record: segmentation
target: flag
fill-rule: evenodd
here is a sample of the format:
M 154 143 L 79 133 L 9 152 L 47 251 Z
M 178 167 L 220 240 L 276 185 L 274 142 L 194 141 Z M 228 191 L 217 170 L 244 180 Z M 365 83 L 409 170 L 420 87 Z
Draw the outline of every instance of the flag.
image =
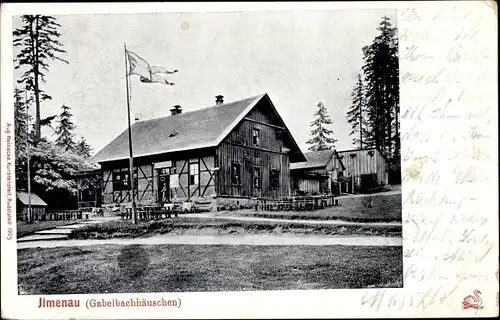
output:
M 129 69 L 127 75 L 131 75 L 134 74 L 147 78 L 151 78 L 152 73 L 151 68 L 151 67 L 147 61 L 136 54 L 132 52 L 127 50 L 126 52 L 127 54 L 129 65 Z
M 166 75 L 174 74 L 178 72 L 178 70 L 170 71 L 162 66 L 152 66 L 144 59 L 135 53 L 127 50 L 126 51 L 129 63 L 129 69 L 127 75 L 135 74 L 140 76 L 140 81 L 144 83 L 160 83 L 168 85 L 174 85 L 174 83 L 167 80 Z
M 170 82 L 161 74 L 152 74 L 150 79 L 142 76 L 140 77 L 140 81 L 144 83 L 161 83 L 166 85 L 170 85 L 172 86 L 176 84 L 172 82 Z
M 165 68 L 161 66 L 151 66 L 151 71 L 153 74 L 160 73 L 173 74 L 178 72 L 178 70 L 170 71 Z

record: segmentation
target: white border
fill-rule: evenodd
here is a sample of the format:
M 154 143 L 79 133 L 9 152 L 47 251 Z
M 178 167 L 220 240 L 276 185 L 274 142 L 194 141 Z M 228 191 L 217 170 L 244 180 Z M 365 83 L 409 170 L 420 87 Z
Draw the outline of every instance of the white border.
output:
M 494 245 L 491 253 L 478 263 L 438 263 L 429 257 L 431 253 L 441 257 L 452 248 L 467 250 L 470 246 L 481 251 L 481 245 L 453 243 L 445 244 L 432 237 L 418 245 L 414 241 L 417 231 L 413 224 L 419 224 L 419 230 L 435 230 L 432 225 L 416 220 L 420 212 L 430 218 L 446 216 L 434 223 L 438 229 L 450 227 L 447 218 L 456 211 L 450 203 L 442 203 L 438 206 L 427 203 L 414 204 L 408 203 L 403 207 L 404 223 L 404 249 L 421 249 L 421 255 L 405 259 L 405 272 L 415 271 L 405 280 L 405 289 L 333 290 L 243 292 L 153 294 L 74 295 L 84 301 L 90 297 L 109 298 L 148 297 L 181 298 L 183 306 L 178 309 L 142 308 L 77 309 L 37 309 L 38 296 L 17 296 L 17 270 L 16 247 L 14 241 L 6 241 L 5 214 L 5 188 L 2 188 L 2 251 L 2 317 L 27 319 L 56 318 L 264 318 L 373 317 L 474 316 L 478 317 L 498 315 L 497 286 L 498 236 L 497 193 L 498 189 L 497 152 L 491 152 L 492 157 L 476 162 L 469 162 L 466 152 L 454 159 L 437 158 L 435 164 L 427 158 L 429 149 L 449 149 L 454 147 L 453 139 L 460 136 L 462 128 L 443 119 L 432 119 L 421 121 L 410 117 L 402 120 L 401 134 L 409 133 L 413 124 L 421 134 L 434 138 L 426 144 L 419 137 L 413 137 L 402 143 L 403 153 L 412 147 L 414 155 L 403 162 L 403 170 L 425 175 L 437 167 L 445 178 L 440 183 L 408 181 L 403 185 L 403 199 L 412 191 L 441 193 L 451 188 L 465 205 L 480 207 L 479 215 L 490 218 L 490 223 L 480 229 Z M 467 81 L 467 77 L 461 80 L 461 86 L 450 79 L 446 84 L 446 94 L 453 95 L 464 86 L 470 94 L 480 91 L 483 97 L 455 107 L 461 114 L 488 104 L 494 105 L 490 113 L 493 120 L 481 127 L 485 132 L 494 133 L 489 139 L 474 142 L 473 146 L 486 152 L 497 146 L 497 78 L 494 72 L 497 68 L 497 33 L 496 16 L 489 1 L 420 2 L 367 2 L 327 3 L 323 2 L 269 3 L 173 3 L 38 4 L 28 3 L 2 4 L 1 35 L 1 127 L 2 154 L 1 167 L 5 169 L 5 124 L 13 122 L 12 105 L 13 71 L 11 41 L 11 16 L 25 13 L 56 14 L 126 13 L 218 11 L 303 10 L 329 10 L 390 8 L 399 9 L 399 34 L 406 29 L 425 35 L 442 36 L 447 40 L 460 29 L 472 27 L 473 23 L 480 26 L 478 46 L 485 46 L 490 54 L 472 67 L 465 61 L 447 66 L 447 70 L 456 70 L 463 75 L 480 65 L 491 65 L 491 71 L 486 70 L 482 83 Z M 401 82 L 401 114 L 419 102 L 430 103 L 433 86 L 406 82 Z M 452 173 L 447 170 L 454 166 L 463 166 L 470 163 L 476 168 L 484 168 L 490 178 L 473 184 L 463 185 L 453 184 Z M 461 300 L 477 288 L 483 292 L 484 310 L 461 310 Z M 472 12 L 481 19 L 471 21 L 444 21 L 444 15 L 431 23 L 430 18 L 444 8 L 456 15 Z M 400 61 L 401 74 L 406 71 L 418 73 L 433 69 L 435 61 Z M 422 40 L 415 41 L 427 54 L 441 51 L 449 41 Z M 405 8 L 415 8 L 424 21 L 419 23 L 401 20 Z M 444 274 L 482 274 L 483 278 L 452 278 L 445 280 L 434 277 L 437 270 Z M 470 227 L 475 227 L 472 222 L 464 223 L 455 226 L 452 232 L 457 235 Z M 400 40 L 400 56 L 404 55 L 412 43 Z M 466 196 L 475 190 L 482 190 L 475 195 L 482 201 L 471 203 Z M 2 169 L 1 184 L 5 187 L 6 175 Z M 454 41 L 470 45 L 471 39 Z M 436 138 L 444 132 L 449 132 L 450 136 Z M 373 305 L 361 301 L 375 299 Z M 417 281 L 419 275 L 425 279 Z

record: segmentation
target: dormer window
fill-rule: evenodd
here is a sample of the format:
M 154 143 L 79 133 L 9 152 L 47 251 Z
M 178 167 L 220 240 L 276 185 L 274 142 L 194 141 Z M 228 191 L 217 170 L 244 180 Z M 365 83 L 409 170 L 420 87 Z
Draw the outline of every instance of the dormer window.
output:
M 252 135 L 253 146 L 260 146 L 260 130 L 256 128 L 253 128 Z

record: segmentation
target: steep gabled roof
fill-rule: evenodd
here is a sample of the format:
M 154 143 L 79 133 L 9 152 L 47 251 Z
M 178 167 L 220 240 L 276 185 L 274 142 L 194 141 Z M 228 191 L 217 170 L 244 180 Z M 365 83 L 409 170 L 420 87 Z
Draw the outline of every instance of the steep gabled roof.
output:
M 31 193 L 30 197 L 29 197 L 27 192 L 23 191 L 17 191 L 16 193 L 17 199 L 19 199 L 24 205 L 28 205 L 31 200 L 31 205 L 40 206 L 47 206 L 47 205 L 37 194 L 33 193 Z
M 131 128 L 132 136 L 133 154 L 134 158 L 151 155 L 213 147 L 217 146 L 254 107 L 266 96 L 273 110 L 275 108 L 266 93 L 253 97 L 184 113 L 134 123 Z M 90 159 L 94 162 L 104 162 L 125 159 L 129 158 L 128 130 L 127 129 Z M 296 145 L 292 136 L 291 141 Z
M 163 153 L 195 149 L 216 146 L 220 137 L 238 118 L 248 108 L 255 105 L 264 95 L 260 95 L 241 100 L 188 112 L 183 113 L 173 116 L 169 116 L 137 122 L 132 125 L 132 141 L 134 157 L 138 157 Z M 91 158 L 93 162 L 104 162 L 129 158 L 128 130 L 127 129 Z

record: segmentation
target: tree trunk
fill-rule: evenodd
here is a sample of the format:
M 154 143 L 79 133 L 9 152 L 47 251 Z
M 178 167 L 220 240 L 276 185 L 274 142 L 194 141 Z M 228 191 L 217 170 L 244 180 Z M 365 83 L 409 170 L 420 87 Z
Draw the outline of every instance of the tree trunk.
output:
M 396 105 L 395 110 L 395 149 L 395 153 L 396 155 L 400 154 L 400 146 L 399 127 L 399 105 Z
M 36 108 L 35 131 L 35 142 L 34 140 L 35 146 L 41 139 L 40 113 L 40 105 L 39 82 L 39 72 L 38 57 L 39 53 L 38 40 L 38 22 L 39 18 L 37 15 L 35 18 L 35 34 L 33 40 L 33 49 L 34 85 L 35 107 Z
M 376 148 L 380 150 L 383 150 L 383 131 L 381 112 L 382 104 L 380 100 L 380 85 L 378 82 L 375 88 L 376 95 L 375 99 L 376 103 L 375 108 L 376 113 L 375 132 L 375 138 Z M 378 79 L 376 79 L 376 81 L 381 81 Z
M 362 123 L 363 119 L 362 112 L 363 101 L 361 100 L 359 107 L 359 115 L 360 133 L 360 149 L 364 148 L 363 147 L 363 132 Z
M 394 107 L 391 102 L 389 98 L 388 100 L 387 86 L 388 88 L 387 83 L 385 86 L 385 92 L 386 114 L 387 120 L 386 118 L 387 134 L 386 140 L 387 142 L 387 155 L 391 160 L 392 154 L 393 139 L 392 134 L 392 111 Z
M 392 124 L 391 113 L 389 109 L 388 113 L 387 122 L 387 155 L 390 159 L 392 156 L 392 145 L 393 147 L 392 138 L 393 140 L 392 133 Z

